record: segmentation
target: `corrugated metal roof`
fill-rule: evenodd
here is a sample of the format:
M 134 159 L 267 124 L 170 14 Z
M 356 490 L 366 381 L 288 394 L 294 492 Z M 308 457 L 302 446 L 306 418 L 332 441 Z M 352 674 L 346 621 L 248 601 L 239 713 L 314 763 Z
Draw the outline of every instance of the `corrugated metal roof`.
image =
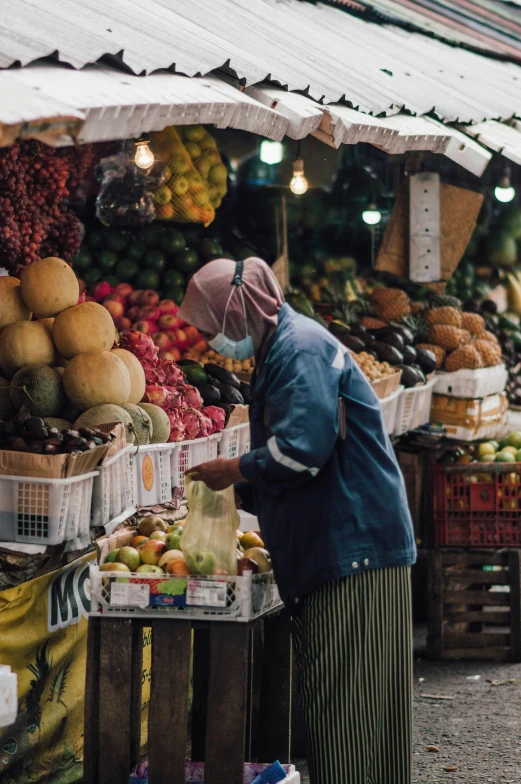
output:
M 332 104 L 345 98 L 354 108 L 374 115 L 399 113 L 403 108 L 418 116 L 434 111 L 443 121 L 480 122 L 486 119 L 505 119 L 521 114 L 521 68 L 511 63 L 498 62 L 393 25 L 379 26 L 324 4 L 313 5 L 293 0 L 175 0 L 147 0 L 146 4 L 127 0 L 33 0 L 9 0 L 0 11 L 0 66 L 6 67 L 17 61 L 24 65 L 57 51 L 61 60 L 79 68 L 108 54 L 120 57 L 121 62 L 138 75 L 172 67 L 188 76 L 203 75 L 227 65 L 249 85 L 270 79 L 294 91 L 308 91 L 313 98 Z

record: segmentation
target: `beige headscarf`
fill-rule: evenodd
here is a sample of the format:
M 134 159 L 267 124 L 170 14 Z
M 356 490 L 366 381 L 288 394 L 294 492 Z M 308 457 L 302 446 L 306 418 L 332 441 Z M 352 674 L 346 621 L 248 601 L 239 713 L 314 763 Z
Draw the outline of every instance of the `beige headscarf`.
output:
M 277 314 L 284 301 L 280 288 L 274 275 L 268 265 L 260 258 L 252 257 L 245 260 L 242 277 L 243 283 L 242 287 L 235 286 L 229 303 L 233 280 L 236 273 L 236 262 L 228 259 L 219 259 L 209 262 L 191 278 L 183 301 L 178 312 L 180 318 L 213 337 L 222 331 L 225 311 L 226 315 L 225 336 L 237 342 L 246 336 L 246 326 L 240 287 L 244 298 L 248 331 L 253 340 L 256 353 L 259 349 L 266 332 L 277 324 L 278 318 Z

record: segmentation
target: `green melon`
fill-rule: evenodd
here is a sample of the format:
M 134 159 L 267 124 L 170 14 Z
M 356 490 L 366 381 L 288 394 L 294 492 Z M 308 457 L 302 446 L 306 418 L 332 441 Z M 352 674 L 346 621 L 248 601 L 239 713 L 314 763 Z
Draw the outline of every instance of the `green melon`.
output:
M 155 404 L 147 403 L 138 403 L 139 407 L 145 411 L 151 419 L 152 425 L 152 430 L 151 443 L 167 443 L 170 435 L 171 426 L 169 418 L 165 411 Z
M 138 445 L 150 444 L 153 436 L 153 427 L 151 418 L 146 411 L 136 404 L 123 404 L 121 407 L 129 414 L 132 419 L 135 437 L 134 440 Z
M 60 432 L 66 429 L 72 429 L 72 423 L 63 418 L 53 417 L 45 417 L 45 420 L 49 428 L 57 428 Z
M 0 420 L 8 420 L 16 411 L 11 401 L 9 390 L 10 383 L 8 379 L 0 377 Z
M 74 428 L 85 427 L 97 427 L 103 424 L 110 424 L 120 422 L 125 425 L 127 442 L 133 444 L 135 440 L 133 423 L 131 415 L 121 407 L 114 404 L 102 404 L 89 409 L 82 413 L 74 423 Z
M 12 404 L 19 410 L 23 405 L 35 417 L 57 416 L 65 404 L 65 398 L 61 376 L 54 369 L 42 364 L 36 364 L 26 366 L 16 372 L 11 381 L 10 388 L 10 396 Z

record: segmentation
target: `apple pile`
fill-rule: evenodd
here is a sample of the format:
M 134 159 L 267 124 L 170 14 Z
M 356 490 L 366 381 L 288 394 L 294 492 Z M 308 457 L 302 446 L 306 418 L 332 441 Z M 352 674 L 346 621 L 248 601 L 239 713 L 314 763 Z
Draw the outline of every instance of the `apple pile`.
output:
M 215 569 L 215 556 L 210 552 L 201 553 L 199 558 L 186 558 L 182 548 L 183 520 L 169 526 L 160 516 L 151 515 L 142 519 L 134 537 L 129 545 L 110 551 L 99 570 L 106 572 L 127 572 L 139 574 L 189 576 L 207 576 L 224 573 Z M 252 531 L 244 533 L 237 530 L 237 573 L 241 575 L 248 570 L 259 574 L 271 572 L 272 568 L 269 554 L 264 548 L 264 543 L 258 534 Z
M 157 348 L 161 359 L 179 361 L 189 349 L 199 355 L 208 350 L 208 344 L 195 327 L 188 325 L 178 317 L 178 305 L 171 299 L 160 300 L 159 294 L 153 290 L 134 290 L 129 283 L 121 283 L 113 287 L 108 282 L 104 281 L 97 284 L 85 298 L 100 303 L 109 311 L 120 334 L 134 330 L 150 336 Z

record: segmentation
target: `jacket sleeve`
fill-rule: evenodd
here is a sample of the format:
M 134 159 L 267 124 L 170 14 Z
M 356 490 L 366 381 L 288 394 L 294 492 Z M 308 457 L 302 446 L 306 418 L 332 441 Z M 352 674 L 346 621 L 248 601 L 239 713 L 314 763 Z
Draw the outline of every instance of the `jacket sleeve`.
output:
M 250 483 L 263 492 L 277 495 L 306 483 L 316 476 L 321 468 L 328 460 L 334 448 L 338 434 L 338 410 L 339 382 L 345 359 L 328 364 L 327 357 L 309 351 L 301 350 L 295 353 L 290 361 L 279 368 L 271 368 L 266 395 L 270 436 L 267 445 L 242 456 L 240 462 L 241 473 Z

